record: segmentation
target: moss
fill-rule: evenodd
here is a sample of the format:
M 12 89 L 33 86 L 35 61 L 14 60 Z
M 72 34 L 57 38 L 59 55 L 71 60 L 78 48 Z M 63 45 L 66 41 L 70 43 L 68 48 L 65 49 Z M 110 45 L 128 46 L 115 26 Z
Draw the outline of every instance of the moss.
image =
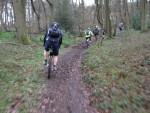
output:
M 19 38 L 21 39 L 21 43 L 25 45 L 27 45 L 31 44 L 31 39 L 28 35 L 24 34 Z

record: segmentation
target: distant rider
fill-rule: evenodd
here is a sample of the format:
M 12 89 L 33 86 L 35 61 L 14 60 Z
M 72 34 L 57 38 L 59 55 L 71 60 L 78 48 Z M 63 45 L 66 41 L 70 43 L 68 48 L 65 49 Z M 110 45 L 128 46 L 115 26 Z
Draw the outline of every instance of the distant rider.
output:
M 90 28 L 89 28 L 85 31 L 85 35 L 86 41 L 91 41 L 93 39 L 91 39 L 93 35 L 93 34 Z
M 96 42 L 98 40 L 100 33 L 100 28 L 96 25 L 94 28 L 93 32 Z

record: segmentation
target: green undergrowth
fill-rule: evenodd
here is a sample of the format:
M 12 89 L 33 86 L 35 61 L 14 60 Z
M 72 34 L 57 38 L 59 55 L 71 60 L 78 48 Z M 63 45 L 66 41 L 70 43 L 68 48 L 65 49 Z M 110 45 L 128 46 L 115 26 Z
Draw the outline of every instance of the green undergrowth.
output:
M 76 40 L 71 40 L 74 38 L 71 34 L 67 33 L 64 33 L 63 35 L 63 39 L 66 39 L 62 41 L 64 42 L 63 43 L 62 47 L 65 48 L 76 43 Z
M 43 72 L 43 68 L 42 64 L 43 60 L 43 43 L 41 39 L 42 35 L 34 36 L 32 36 L 32 44 L 30 45 L 23 45 L 19 43 L 18 42 L 15 37 L 14 33 L 10 32 L 1 32 L 0 35 L 0 113 L 7 113 L 12 109 L 16 110 L 19 113 L 29 113 L 31 109 L 37 106 L 40 91 L 42 84 L 44 81 Z M 63 55 L 66 50 L 65 48 L 70 46 L 78 42 L 77 39 L 69 38 L 71 37 L 64 37 L 63 41 L 63 45 L 61 50 L 60 50 Z
M 99 48 L 98 49 L 98 45 L 95 45 L 88 50 L 83 62 L 83 69 L 86 73 L 86 74 L 83 79 L 87 85 L 91 90 L 91 95 L 90 97 L 91 105 L 95 107 L 100 110 L 103 110 L 104 112 L 121 113 L 149 113 L 150 108 L 149 104 L 150 100 L 150 73 L 150 37 L 150 33 L 140 34 L 139 32 L 131 31 L 125 36 L 127 37 L 118 37 L 114 39 L 104 41 L 103 46 Z
M 35 107 L 37 103 L 38 92 L 42 82 L 42 78 L 40 74 L 40 72 L 42 68 L 41 61 L 42 63 L 42 46 L 37 44 L 33 41 L 33 45 L 23 45 L 14 40 L 16 39 L 10 35 L 9 39 L 8 37 L 7 37 L 0 39 L 1 42 L 10 42 L 8 43 L 0 43 L 0 113 L 5 113 L 9 112 L 10 109 L 15 109 L 16 106 L 18 106 L 17 111 L 20 113 L 25 113 L 29 112 L 30 108 Z
M 16 41 L 14 37 L 15 37 L 15 33 L 11 32 L 0 32 L 0 41 L 4 42 L 7 41 L 15 42 Z

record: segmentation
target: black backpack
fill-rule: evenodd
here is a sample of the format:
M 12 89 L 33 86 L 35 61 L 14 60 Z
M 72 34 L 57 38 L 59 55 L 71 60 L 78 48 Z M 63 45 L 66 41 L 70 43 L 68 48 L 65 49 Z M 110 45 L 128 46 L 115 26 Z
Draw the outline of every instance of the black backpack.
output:
M 93 30 L 93 34 L 95 35 L 99 35 L 99 30 L 100 29 L 96 28 Z
M 48 36 L 51 38 L 59 38 L 60 36 L 60 28 L 59 30 L 58 26 L 52 25 L 54 26 L 50 26 L 50 28 L 48 30 Z
M 90 35 L 90 31 L 86 31 L 85 35 L 86 33 L 86 35 Z

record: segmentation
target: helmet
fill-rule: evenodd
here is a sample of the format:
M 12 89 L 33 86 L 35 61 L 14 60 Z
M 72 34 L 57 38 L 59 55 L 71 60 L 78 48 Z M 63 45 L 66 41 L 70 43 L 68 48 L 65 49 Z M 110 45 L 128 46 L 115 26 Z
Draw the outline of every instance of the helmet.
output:
M 97 24 L 95 27 L 96 28 L 98 28 Z
M 50 24 L 50 27 L 57 28 L 55 29 L 59 28 L 59 24 L 56 22 L 54 22 Z

